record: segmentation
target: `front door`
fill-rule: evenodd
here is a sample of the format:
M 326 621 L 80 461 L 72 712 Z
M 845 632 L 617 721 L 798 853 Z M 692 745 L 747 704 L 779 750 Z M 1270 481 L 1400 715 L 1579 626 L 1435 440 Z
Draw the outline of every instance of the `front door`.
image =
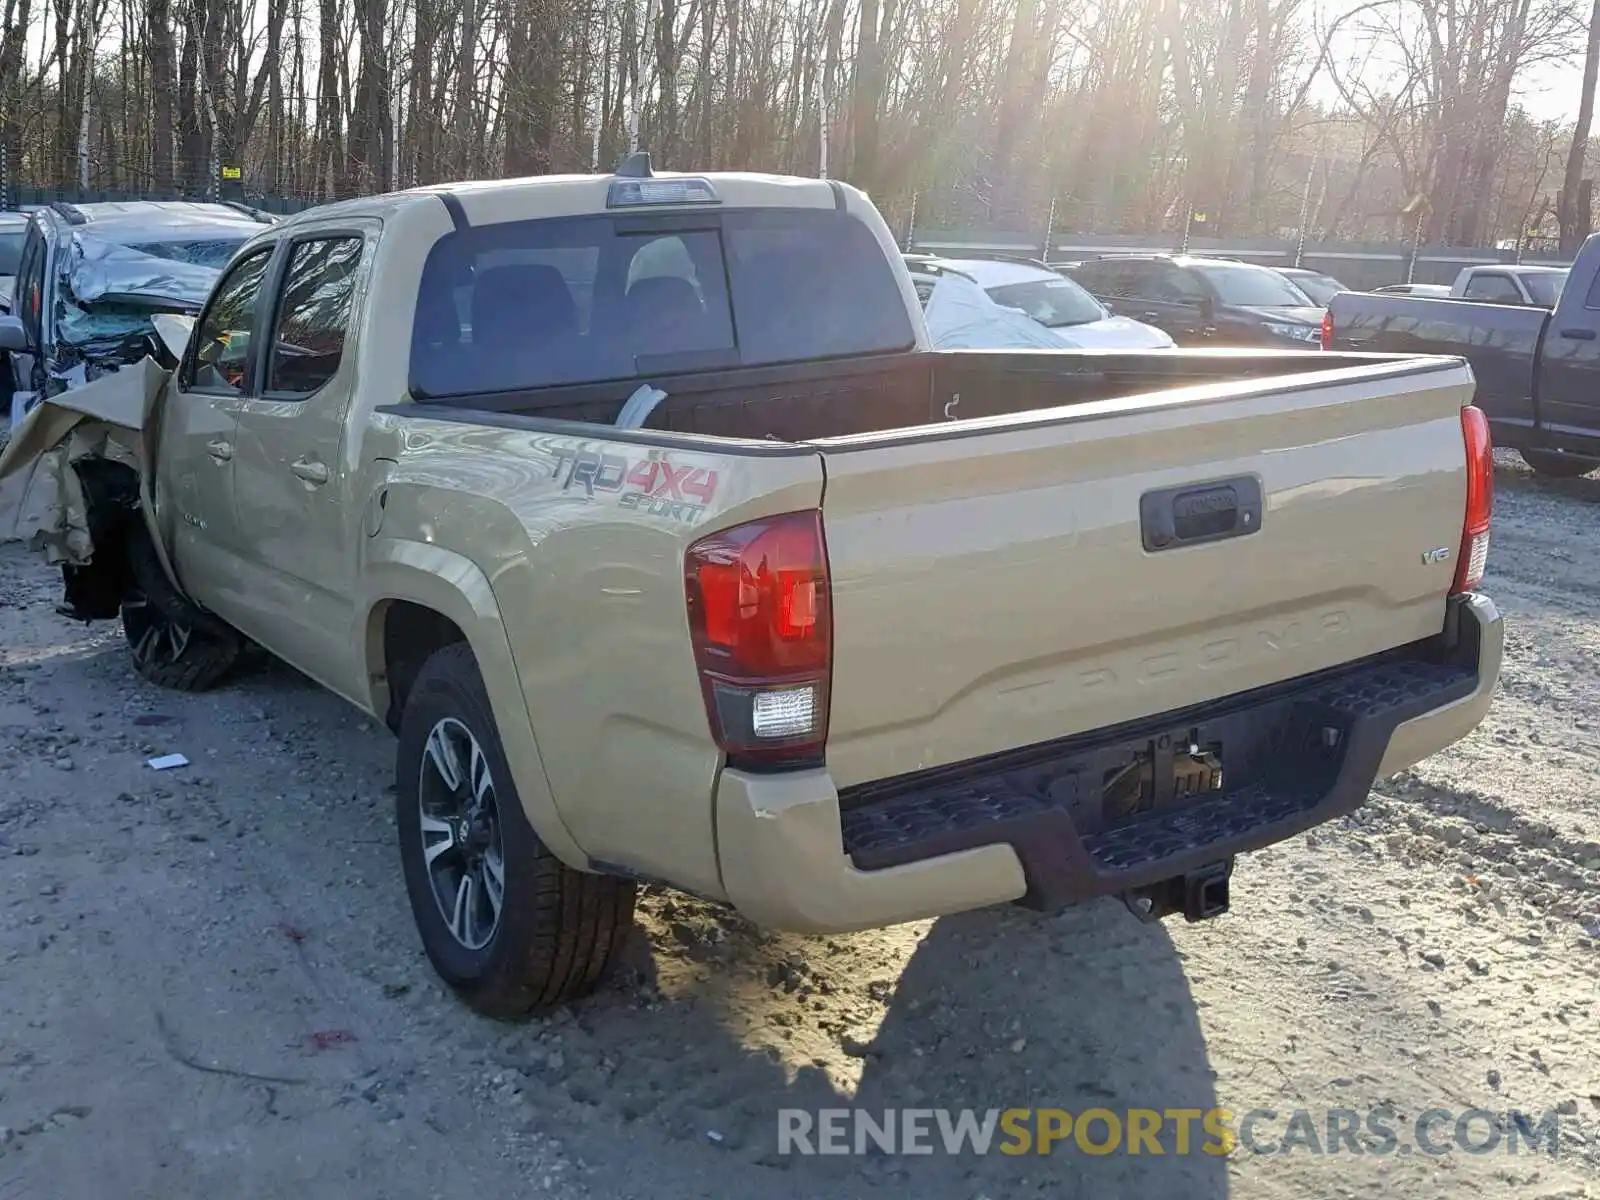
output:
M 157 517 L 184 589 L 202 604 L 230 620 L 238 591 L 235 510 L 233 497 L 236 423 L 240 405 L 256 385 L 255 336 L 275 244 L 266 244 L 246 254 L 232 265 L 215 289 L 192 334 L 173 392 L 161 413 L 155 500 Z
M 359 671 L 352 633 L 355 530 L 361 519 L 361 499 L 350 494 L 359 473 L 346 457 L 345 423 L 354 381 L 352 314 L 357 311 L 375 230 L 343 226 L 298 234 L 285 253 L 263 357 L 261 391 L 240 407 L 236 436 L 235 499 L 244 587 L 236 622 L 314 679 L 348 695 Z

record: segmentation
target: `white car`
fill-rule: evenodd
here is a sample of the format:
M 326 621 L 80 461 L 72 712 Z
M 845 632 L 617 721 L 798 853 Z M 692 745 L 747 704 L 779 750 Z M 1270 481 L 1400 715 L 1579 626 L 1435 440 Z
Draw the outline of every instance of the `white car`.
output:
M 1166 332 L 1126 317 L 1114 316 L 1079 284 L 1044 266 L 1010 260 L 950 259 L 908 254 L 906 258 L 936 348 L 1016 348 L 1031 347 L 1135 350 L 1172 348 L 1176 344 Z M 1018 312 L 1030 319 L 1025 325 L 1016 321 Z

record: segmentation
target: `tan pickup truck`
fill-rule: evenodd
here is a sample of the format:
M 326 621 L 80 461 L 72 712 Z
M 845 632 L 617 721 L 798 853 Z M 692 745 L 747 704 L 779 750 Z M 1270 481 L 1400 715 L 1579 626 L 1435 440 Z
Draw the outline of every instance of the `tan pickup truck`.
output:
M 626 935 L 639 879 L 720 899 L 769 928 L 845 932 L 1015 900 L 1043 908 L 1117 895 L 1142 919 L 1223 912 L 1235 857 L 1351 811 L 1386 776 L 1459 739 L 1481 720 L 1500 668 L 1501 619 L 1481 594 L 1492 479 L 1487 429 L 1460 359 L 1289 352 L 932 352 L 894 239 L 863 194 L 835 182 L 736 175 L 656 175 L 636 159 L 614 176 L 468 183 L 328 205 L 262 230 L 233 258 L 168 378 L 148 363 L 66 394 L 30 417 L 0 468 L 10 532 L 51 551 L 76 615 L 122 619 L 140 672 L 172 687 L 210 687 L 258 643 L 397 732 L 397 812 L 408 893 L 431 962 L 473 1007 L 506 1017 L 562 1001 L 593 987 Z

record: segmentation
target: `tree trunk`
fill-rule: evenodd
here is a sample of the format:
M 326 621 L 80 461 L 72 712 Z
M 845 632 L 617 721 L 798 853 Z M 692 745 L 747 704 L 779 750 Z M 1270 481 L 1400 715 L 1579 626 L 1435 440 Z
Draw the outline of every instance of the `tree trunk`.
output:
M 870 190 L 876 182 L 879 144 L 878 116 L 882 97 L 882 70 L 879 40 L 879 0 L 861 0 L 851 115 L 851 146 L 847 177 L 859 187 Z
M 1589 25 L 1587 47 L 1576 122 L 1566 161 L 1564 176 L 1557 209 L 1561 253 L 1574 255 L 1590 231 L 1586 221 L 1580 221 L 1579 195 L 1594 113 L 1597 79 L 1600 75 L 1600 0 L 1595 0 Z

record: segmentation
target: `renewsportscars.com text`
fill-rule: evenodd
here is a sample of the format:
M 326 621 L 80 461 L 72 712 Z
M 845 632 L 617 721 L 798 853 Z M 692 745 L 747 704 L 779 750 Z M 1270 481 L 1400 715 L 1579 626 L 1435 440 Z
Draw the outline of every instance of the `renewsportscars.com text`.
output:
M 1076 1112 L 1056 1108 L 964 1109 L 783 1109 L 778 1112 L 778 1153 L 807 1155 L 932 1154 L 958 1155 L 1078 1153 L 1092 1155 L 1289 1154 L 1412 1155 L 1560 1153 L 1561 1127 L 1556 1112 L 1536 1116 L 1516 1111 L 1428 1109 L 1409 1119 L 1388 1106 L 1368 1109 L 1278 1110 L 1091 1108 Z

